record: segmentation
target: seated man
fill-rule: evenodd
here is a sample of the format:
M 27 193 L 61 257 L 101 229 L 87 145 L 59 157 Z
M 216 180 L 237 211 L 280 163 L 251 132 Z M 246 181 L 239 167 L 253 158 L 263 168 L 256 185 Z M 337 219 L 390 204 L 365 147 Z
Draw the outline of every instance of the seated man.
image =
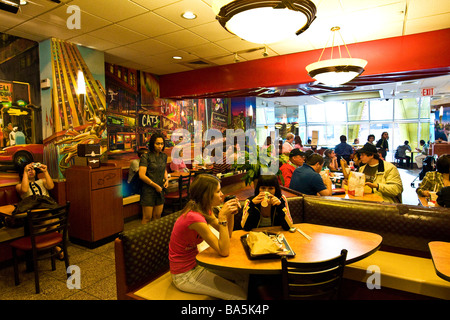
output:
M 297 167 L 301 167 L 303 165 L 304 161 L 304 153 L 297 148 L 291 150 L 288 162 L 283 164 L 280 168 L 282 175 L 284 179 L 284 184 L 279 177 L 279 184 L 285 186 L 285 187 L 289 187 L 293 172 Z
M 366 177 L 366 186 L 372 189 L 373 192 L 381 196 L 385 202 L 396 203 L 401 202 L 401 195 L 403 191 L 403 187 L 401 178 L 397 168 L 391 163 L 386 161 L 380 160 L 376 147 L 369 143 L 366 143 L 363 148 L 362 148 L 357 151 L 360 155 L 361 165 L 358 171 L 364 173 Z
M 409 150 L 410 152 L 412 151 L 410 146 L 409 145 L 409 141 L 406 140 L 403 145 L 397 147 L 396 158 L 400 160 L 399 162 L 401 166 L 402 164 L 403 166 L 403 159 L 406 159 L 406 163 L 407 167 L 409 167 L 411 158 L 410 156 L 406 155 L 406 151 Z
M 420 154 L 414 158 L 417 164 L 417 166 L 420 170 L 423 166 L 423 161 L 428 155 L 428 151 L 429 147 L 428 146 L 424 140 L 420 140 L 420 145 L 422 148 L 423 149 L 417 148 L 416 147 L 416 151 L 420 152 Z
M 341 135 L 340 138 L 341 143 L 337 145 L 336 145 L 334 150 L 336 155 L 337 155 L 339 161 L 342 158 L 346 160 L 348 164 L 350 161 L 350 157 L 353 153 L 353 149 L 352 146 L 347 143 L 347 138 L 345 135 Z
M 294 171 L 289 187 L 289 188 L 300 192 L 304 194 L 311 195 L 332 196 L 332 184 L 330 179 L 327 175 L 323 175 L 319 174 L 322 170 L 324 159 L 320 154 L 312 154 L 307 158 L 305 163 Z

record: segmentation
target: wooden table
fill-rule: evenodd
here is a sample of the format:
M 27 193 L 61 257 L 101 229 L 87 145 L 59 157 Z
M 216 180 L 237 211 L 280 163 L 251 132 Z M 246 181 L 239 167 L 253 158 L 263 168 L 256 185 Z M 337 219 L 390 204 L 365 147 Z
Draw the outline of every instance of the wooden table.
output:
M 347 263 L 352 263 L 362 259 L 376 252 L 380 246 L 383 238 L 377 234 L 366 232 L 340 228 L 318 225 L 303 223 L 302 224 L 294 224 L 313 239 L 308 240 L 298 232 L 292 233 L 288 231 L 284 231 L 279 227 L 264 228 L 263 230 L 283 233 L 292 250 L 297 254 L 288 260 L 298 262 L 312 262 L 325 260 L 338 256 L 343 248 L 348 250 Z M 208 248 L 198 254 L 197 259 L 198 264 L 210 268 L 215 269 L 230 270 L 256 274 L 277 274 L 281 272 L 281 263 L 279 259 L 250 260 L 247 256 L 240 239 L 240 237 L 248 233 L 243 230 L 238 230 L 233 232 L 230 242 L 230 256 L 221 258 L 213 248 Z
M 15 214 L 13 217 L 13 214 L 12 214 L 15 208 L 15 206 L 13 205 L 3 205 L 5 206 L 0 206 L 0 215 L 7 217 L 12 217 L 21 219 L 27 217 L 27 212 L 23 213 Z
M 450 243 L 448 242 L 434 241 L 429 243 L 429 248 L 432 256 L 432 260 L 436 271 L 436 274 L 443 279 L 450 282 Z
M 351 195 L 346 192 L 346 194 L 334 195 L 326 198 L 334 198 L 351 199 L 367 201 L 376 202 L 383 202 L 383 198 L 380 196 L 374 193 L 363 193 L 365 194 L 361 197 L 358 197 Z

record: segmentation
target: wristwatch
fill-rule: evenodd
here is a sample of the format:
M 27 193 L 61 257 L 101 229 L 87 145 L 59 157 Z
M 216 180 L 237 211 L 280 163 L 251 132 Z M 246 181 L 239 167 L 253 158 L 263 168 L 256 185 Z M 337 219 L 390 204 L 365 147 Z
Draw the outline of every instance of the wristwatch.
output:
M 220 225 L 227 226 L 228 222 L 229 221 L 218 221 L 219 226 Z

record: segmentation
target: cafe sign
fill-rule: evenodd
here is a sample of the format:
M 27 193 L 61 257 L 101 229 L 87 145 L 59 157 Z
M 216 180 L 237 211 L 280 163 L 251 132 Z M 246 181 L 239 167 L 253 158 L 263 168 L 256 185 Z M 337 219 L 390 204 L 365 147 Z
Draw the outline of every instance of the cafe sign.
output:
M 13 88 L 12 87 L 12 83 L 4 82 L 0 82 L 0 102 L 12 102 L 12 92 Z

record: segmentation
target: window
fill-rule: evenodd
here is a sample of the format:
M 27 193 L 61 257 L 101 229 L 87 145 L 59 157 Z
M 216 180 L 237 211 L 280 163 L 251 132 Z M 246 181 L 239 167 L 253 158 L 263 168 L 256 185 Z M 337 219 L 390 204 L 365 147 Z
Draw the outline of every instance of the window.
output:
M 370 101 L 369 106 L 370 104 L 370 119 L 371 121 L 376 120 L 388 120 L 392 121 L 393 117 L 393 100 L 374 100 Z

